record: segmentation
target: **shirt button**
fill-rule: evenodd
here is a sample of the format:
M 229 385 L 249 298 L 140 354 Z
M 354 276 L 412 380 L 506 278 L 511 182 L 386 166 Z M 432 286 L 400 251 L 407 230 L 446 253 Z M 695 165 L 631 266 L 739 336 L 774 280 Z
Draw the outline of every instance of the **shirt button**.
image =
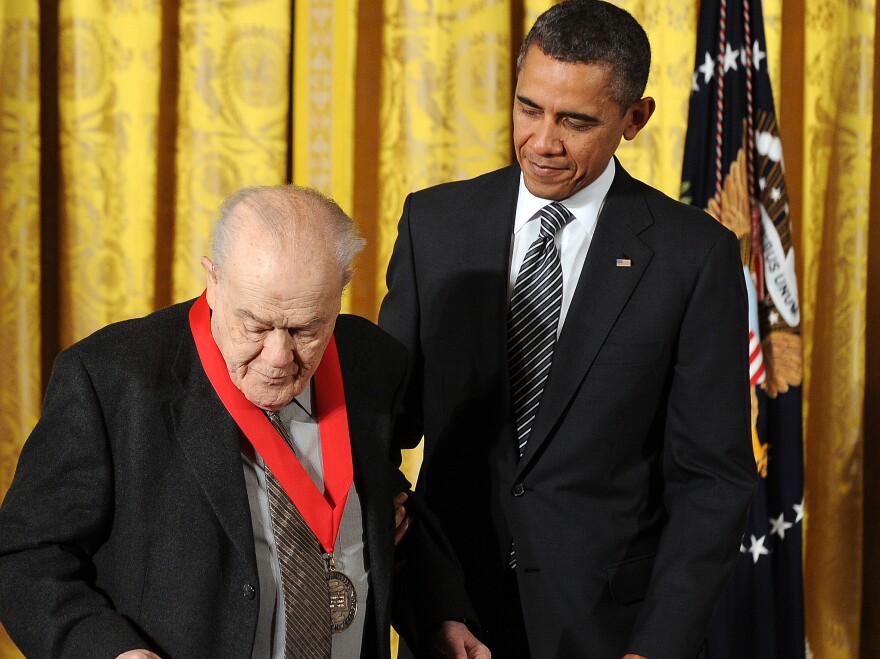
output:
M 525 486 L 521 483 L 517 483 L 512 487 L 512 492 L 513 496 L 517 497 L 522 496 L 525 492 Z
M 254 587 L 250 583 L 245 583 L 242 589 L 242 596 L 249 600 L 254 600 L 256 592 Z

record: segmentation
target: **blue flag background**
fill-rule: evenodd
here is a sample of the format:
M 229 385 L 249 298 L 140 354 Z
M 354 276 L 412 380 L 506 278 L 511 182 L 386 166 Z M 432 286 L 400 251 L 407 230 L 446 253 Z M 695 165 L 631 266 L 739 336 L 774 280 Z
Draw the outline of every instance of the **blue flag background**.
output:
M 701 5 L 682 178 L 682 200 L 707 210 L 739 236 L 743 265 L 750 296 L 751 371 L 753 390 L 753 446 L 760 477 L 734 575 L 715 613 L 703 653 L 704 659 L 776 659 L 805 657 L 805 643 L 802 566 L 803 466 L 801 401 L 802 355 L 800 316 L 782 152 L 766 58 L 763 18 L 760 0 L 715 0 Z

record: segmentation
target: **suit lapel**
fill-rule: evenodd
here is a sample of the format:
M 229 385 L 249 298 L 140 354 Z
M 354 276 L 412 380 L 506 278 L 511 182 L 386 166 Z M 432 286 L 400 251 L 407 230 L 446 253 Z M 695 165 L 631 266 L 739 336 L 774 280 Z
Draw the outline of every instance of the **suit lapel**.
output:
M 452 253 L 458 262 L 454 272 L 474 274 L 463 284 L 462 298 L 465 310 L 464 322 L 468 330 L 467 335 L 472 347 L 475 363 L 485 379 L 493 378 L 499 369 L 498 358 L 506 365 L 506 331 L 507 291 L 511 242 L 518 191 L 520 169 L 515 166 L 499 171 L 499 180 L 483 189 L 486 194 L 476 193 L 471 204 L 471 212 L 456 223 L 453 230 L 456 248 Z
M 208 380 L 200 363 L 190 331 L 187 327 L 173 370 L 180 384 L 179 394 L 170 405 L 172 427 L 185 456 L 189 468 L 213 509 L 222 527 L 241 556 L 256 570 L 253 534 L 240 454 L 240 430 L 226 410 Z
M 520 181 L 520 169 L 516 164 L 498 172 L 498 178 L 490 180 L 484 188 L 475 192 L 470 212 L 455 229 L 457 267 L 453 271 L 461 273 L 477 273 L 461 293 L 464 300 L 461 326 L 467 330 L 460 335 L 470 346 L 472 364 L 485 391 L 497 392 L 496 409 L 504 422 L 498 446 L 503 459 L 513 467 L 518 458 L 510 412 L 507 352 L 507 305 L 509 267 L 514 221 Z
M 652 224 L 653 220 L 643 198 L 630 176 L 616 163 L 617 173 L 599 216 L 597 226 L 554 355 L 551 370 L 525 451 L 517 467 L 517 476 L 525 469 L 545 442 L 588 372 L 595 357 L 640 280 L 653 256 L 652 250 L 640 239 L 639 234 Z M 628 259 L 629 265 L 618 265 L 617 258 Z

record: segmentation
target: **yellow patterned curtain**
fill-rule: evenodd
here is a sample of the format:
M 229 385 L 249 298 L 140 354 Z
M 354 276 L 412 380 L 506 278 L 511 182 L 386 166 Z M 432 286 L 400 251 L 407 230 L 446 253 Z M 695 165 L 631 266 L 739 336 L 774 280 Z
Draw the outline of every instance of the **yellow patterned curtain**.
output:
M 38 418 L 42 390 L 40 316 L 41 267 L 40 130 L 40 83 L 39 14 L 36 2 L 0 3 L 0 345 L 7 358 L 0 372 L 0 497 L 8 489 L 21 445 Z M 21 657 L 0 628 L 0 658 Z
M 288 179 L 288 147 L 290 99 L 291 25 L 291 3 L 284 0 L 187 0 L 183 2 L 163 2 L 163 11 L 175 13 L 166 17 L 166 24 L 176 26 L 178 40 L 166 47 L 178 49 L 177 65 L 168 74 L 176 77 L 177 114 L 172 118 L 176 127 L 176 143 L 166 145 L 175 149 L 174 170 L 163 174 L 171 176 L 176 190 L 173 218 L 173 282 L 171 303 L 192 297 L 204 289 L 204 274 L 197 259 L 208 252 L 210 224 L 216 218 L 219 201 L 242 186 L 280 184 Z
M 49 366 L 58 350 L 110 321 L 142 314 L 199 293 L 203 283 L 197 258 L 207 251 L 208 228 L 223 197 L 240 186 L 295 181 L 327 192 L 354 216 L 369 242 L 344 303 L 346 309 L 375 319 L 384 290 L 384 274 L 404 196 L 412 189 L 477 174 L 511 162 L 510 115 L 514 60 L 524 32 L 552 0 L 182 0 L 12 0 L 0 4 L 0 343 L 8 357 L 0 378 L 0 497 L 9 485 L 20 448 L 38 415 Z M 880 361 L 880 222 L 868 223 L 880 202 L 880 148 L 873 148 L 880 113 L 873 96 L 878 74 L 876 0 L 764 0 L 767 48 L 780 120 L 791 200 L 803 313 L 807 511 L 805 567 L 808 639 L 816 657 L 880 656 L 880 549 L 879 490 L 870 479 L 880 466 L 880 383 L 874 369 Z M 615 0 L 644 23 L 655 50 L 648 91 L 659 103 L 648 129 L 618 151 L 630 172 L 674 196 L 679 188 L 699 0 Z M 0 630 L 0 659 L 20 656 Z M 420 456 L 408 455 L 407 469 L 414 476 Z
M 813 0 L 806 3 L 803 18 L 802 122 L 799 133 L 804 153 L 800 185 L 802 196 L 799 255 L 802 259 L 805 370 L 804 408 L 807 473 L 807 506 L 805 588 L 808 634 L 815 656 L 832 659 L 879 655 L 877 587 L 861 577 L 877 573 L 877 551 L 863 541 L 866 520 L 874 518 L 864 499 L 877 501 L 876 471 L 866 471 L 865 456 L 876 452 L 880 434 L 878 408 L 866 407 L 866 353 L 872 350 L 876 360 L 867 367 L 877 371 L 878 325 L 868 334 L 869 286 L 873 287 L 874 310 L 878 299 L 876 264 L 873 281 L 868 282 L 868 262 L 880 259 L 877 229 L 879 189 L 871 190 L 871 181 L 877 182 L 878 148 L 875 133 L 878 110 L 873 85 L 878 58 L 876 35 L 877 15 L 876 1 L 847 2 Z M 868 221 L 873 213 L 873 235 Z M 877 380 L 873 375 L 875 404 Z
M 0 122 L 0 345 L 7 357 L 0 373 L 0 493 L 5 492 L 11 479 L 21 443 L 38 418 L 42 384 L 40 361 L 40 288 L 41 284 L 40 213 L 39 53 L 38 34 L 39 17 L 36 3 L 2 3 L 0 7 Z

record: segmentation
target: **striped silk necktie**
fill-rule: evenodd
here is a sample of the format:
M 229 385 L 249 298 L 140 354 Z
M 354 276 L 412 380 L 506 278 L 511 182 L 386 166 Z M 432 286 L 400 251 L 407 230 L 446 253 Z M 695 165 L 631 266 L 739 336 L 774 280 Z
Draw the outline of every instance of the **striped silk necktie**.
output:
M 563 275 L 559 254 L 555 244 L 555 235 L 574 215 L 560 202 L 551 202 L 536 214 L 542 221 L 539 236 L 527 251 L 513 289 L 508 316 L 508 357 L 510 374 L 511 396 L 519 453 L 522 457 L 540 403 L 545 383 L 549 374 L 555 346 L 562 303 Z
M 561 309 L 563 276 L 559 254 L 555 244 L 555 233 L 574 217 L 565 206 L 558 202 L 551 202 L 536 214 L 542 220 L 539 236 L 528 249 L 515 282 L 508 313 L 508 359 L 510 375 L 511 401 L 520 458 L 522 456 L 540 403 L 544 385 L 549 374 L 555 346 Z M 510 569 L 516 569 L 516 548 L 512 540 L 508 560 Z
M 285 659 L 331 659 L 331 634 L 330 601 L 322 547 L 300 512 L 285 492 L 275 476 L 267 466 L 266 471 L 269 506 L 282 582 L 285 617 Z M 290 444 L 290 440 L 277 413 L 271 412 L 267 416 Z

